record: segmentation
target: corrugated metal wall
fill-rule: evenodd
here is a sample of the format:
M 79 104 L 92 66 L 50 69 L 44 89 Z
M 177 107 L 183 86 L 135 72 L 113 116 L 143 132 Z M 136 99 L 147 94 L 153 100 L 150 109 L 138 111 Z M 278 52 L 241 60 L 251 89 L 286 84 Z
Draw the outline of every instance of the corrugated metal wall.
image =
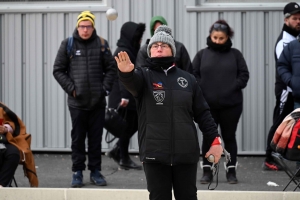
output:
M 150 37 L 149 24 L 152 16 L 161 15 L 167 19 L 169 25 L 173 30 L 175 39 L 185 44 L 192 60 L 197 51 L 206 47 L 206 39 L 210 25 L 219 18 L 227 20 L 234 30 L 233 46 L 241 50 L 247 62 L 250 73 L 250 80 L 244 92 L 244 111 L 238 127 L 237 135 L 240 154 L 263 154 L 265 149 L 267 133 L 271 124 L 273 108 L 275 102 L 274 95 L 275 68 L 273 51 L 275 42 L 283 24 L 283 18 L 282 9 L 286 3 L 268 4 L 252 4 L 243 8 L 243 4 L 236 4 L 232 7 L 223 3 L 222 6 L 208 3 L 196 7 L 195 0 L 121 0 L 109 0 L 98 2 L 88 2 L 56 5 L 48 3 L 42 4 L 0 4 L 0 25 L 1 39 L 0 58 L 1 64 L 0 75 L 1 79 L 0 100 L 4 102 L 22 118 L 26 125 L 28 130 L 33 135 L 32 149 L 37 151 L 70 151 L 70 137 L 71 123 L 65 94 L 52 76 L 53 63 L 59 46 L 62 40 L 72 34 L 76 23 L 77 15 L 83 10 L 91 10 L 96 16 L 96 29 L 98 34 L 108 39 L 112 51 L 116 50 L 116 44 L 122 24 L 127 21 L 144 22 L 148 25 L 143 39 L 143 43 Z M 115 7 L 119 15 L 117 21 L 109 22 L 105 16 L 105 12 L 110 7 Z M 130 152 L 138 152 L 137 138 L 135 134 L 130 146 Z M 111 147 L 103 141 L 103 152 Z

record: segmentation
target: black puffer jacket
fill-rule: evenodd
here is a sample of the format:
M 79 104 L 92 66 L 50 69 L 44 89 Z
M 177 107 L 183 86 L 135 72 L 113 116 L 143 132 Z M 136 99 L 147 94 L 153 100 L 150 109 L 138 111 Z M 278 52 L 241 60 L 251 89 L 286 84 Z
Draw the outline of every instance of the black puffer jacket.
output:
M 73 46 L 72 53 L 73 57 L 70 59 L 67 54 L 67 48 L 68 38 L 62 41 L 55 60 L 54 65 L 53 74 L 55 78 L 68 95 L 68 105 L 71 107 L 84 110 L 90 110 L 97 106 L 106 107 L 106 101 L 105 97 L 107 93 L 111 91 L 113 82 L 116 75 L 116 63 L 109 49 L 107 41 L 105 41 L 107 47 L 105 52 L 101 52 L 101 43 L 99 38 L 97 35 L 95 30 L 90 38 L 86 40 L 81 39 L 76 28 L 73 34 Z M 76 97 L 74 98 L 72 94 L 75 89 Z
M 121 29 L 120 39 L 118 40 L 117 45 L 118 47 L 114 53 L 114 56 L 117 56 L 119 52 L 124 51 L 128 54 L 132 63 L 135 64 L 137 54 L 140 48 L 140 41 L 142 37 L 145 30 L 145 24 L 141 23 L 139 24 L 132 22 L 128 22 L 124 23 Z M 109 96 L 109 101 L 108 106 L 112 108 L 116 108 L 120 102 L 122 98 L 127 99 L 129 100 L 129 104 L 127 105 L 127 109 L 134 110 L 136 110 L 136 106 L 135 101 L 132 95 L 130 94 L 119 80 L 117 76 L 114 82 L 113 88 Z
M 183 44 L 175 40 L 176 53 L 175 58 L 175 62 L 177 67 L 190 73 L 193 74 L 193 69 L 191 61 L 189 54 L 187 50 Z M 144 66 L 145 64 L 146 59 L 149 57 L 147 53 L 147 47 L 150 40 L 151 39 L 148 39 L 145 44 L 141 47 L 138 53 L 136 61 L 136 66 L 141 67 L 139 66 Z
M 293 96 L 296 101 L 300 101 L 300 67 L 299 69 L 300 63 L 300 41 L 298 40 L 294 40 L 285 46 L 277 62 L 277 70 L 279 75 L 284 83 L 292 89 Z
M 138 133 L 140 160 L 143 162 L 153 162 L 171 165 L 197 163 L 199 159 L 200 153 L 197 131 L 194 122 L 198 123 L 199 127 L 203 134 L 205 141 L 211 144 L 218 135 L 217 128 L 211 115 L 207 104 L 198 85 L 194 76 L 174 66 L 165 73 L 160 67 L 154 67 L 135 68 L 132 72 L 126 73 L 119 72 L 119 78 L 128 90 L 136 97 L 139 119 L 139 126 Z

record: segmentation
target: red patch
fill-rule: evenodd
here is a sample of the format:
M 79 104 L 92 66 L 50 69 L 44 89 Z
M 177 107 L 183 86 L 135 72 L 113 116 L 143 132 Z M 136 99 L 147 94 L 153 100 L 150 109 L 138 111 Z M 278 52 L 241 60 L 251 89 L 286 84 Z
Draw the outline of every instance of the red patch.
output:
M 153 83 L 153 88 L 156 89 L 163 89 L 162 83 Z

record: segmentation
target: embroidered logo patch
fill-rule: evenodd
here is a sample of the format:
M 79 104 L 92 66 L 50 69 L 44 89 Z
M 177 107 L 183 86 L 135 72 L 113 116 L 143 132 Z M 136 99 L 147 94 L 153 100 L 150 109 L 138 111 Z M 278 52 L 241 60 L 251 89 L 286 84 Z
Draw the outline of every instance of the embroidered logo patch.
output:
M 163 89 L 162 83 L 160 82 L 156 83 L 153 83 L 153 89 Z
M 155 91 L 153 91 L 153 95 L 155 100 L 157 103 L 155 104 L 159 105 L 163 105 L 162 101 L 163 103 L 165 96 L 165 91 L 159 90 Z
M 177 80 L 177 82 L 181 87 L 186 88 L 188 86 L 188 82 L 185 78 L 181 77 L 180 76 Z
M 80 56 L 81 54 L 80 50 L 76 50 L 76 51 L 75 55 Z

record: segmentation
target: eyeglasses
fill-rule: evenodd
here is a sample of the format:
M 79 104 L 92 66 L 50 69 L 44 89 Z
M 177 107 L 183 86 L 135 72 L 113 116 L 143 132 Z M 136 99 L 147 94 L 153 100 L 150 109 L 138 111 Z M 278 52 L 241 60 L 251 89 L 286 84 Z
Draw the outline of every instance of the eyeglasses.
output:
M 86 28 L 88 30 L 90 30 L 94 27 L 91 25 L 83 26 L 85 25 L 79 25 L 78 27 L 79 29 L 84 30 Z
M 158 45 L 160 44 L 153 44 L 151 47 L 151 48 L 156 49 L 158 49 L 160 46 L 162 49 L 166 49 L 170 47 L 169 46 L 168 44 L 163 44 L 165 43 Z
M 226 27 L 228 26 L 223 24 L 217 23 L 216 22 L 213 26 L 214 29 L 218 29 L 227 30 L 228 27 Z

